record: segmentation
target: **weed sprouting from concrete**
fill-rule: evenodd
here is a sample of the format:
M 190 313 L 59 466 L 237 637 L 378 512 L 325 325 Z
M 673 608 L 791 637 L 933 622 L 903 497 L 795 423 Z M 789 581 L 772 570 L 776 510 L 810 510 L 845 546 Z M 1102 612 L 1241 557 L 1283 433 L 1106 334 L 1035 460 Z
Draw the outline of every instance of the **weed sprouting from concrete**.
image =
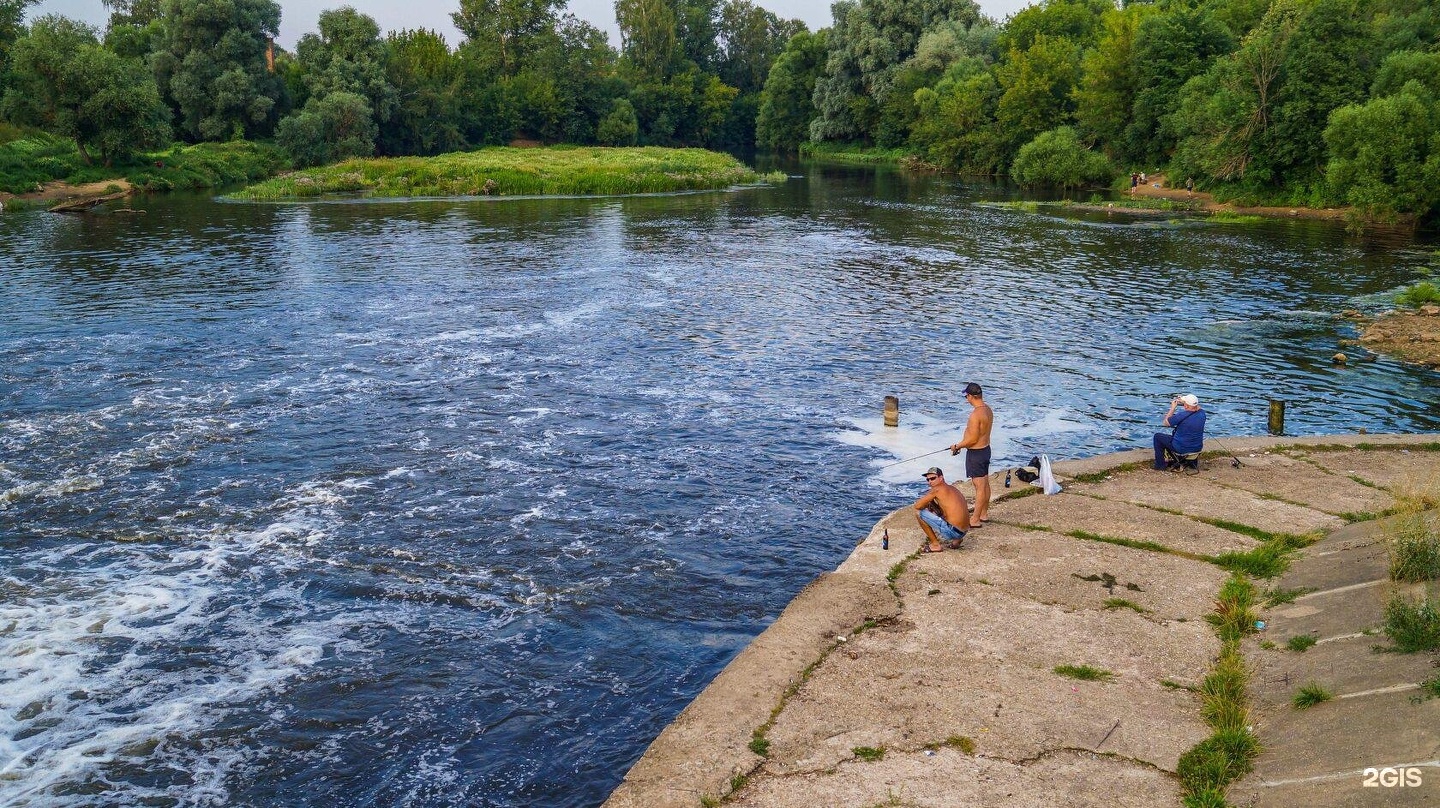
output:
M 1240 638 L 1253 629 L 1254 607 L 1257 597 L 1254 585 L 1241 574 L 1232 574 L 1218 593 L 1215 613 L 1207 616 L 1224 644 L 1209 674 L 1198 689 L 1202 704 L 1202 716 L 1214 732 L 1181 756 L 1176 770 L 1183 786 L 1184 804 L 1187 808 L 1223 808 L 1225 789 L 1230 782 L 1248 773 L 1260 749 L 1259 738 L 1251 731 L 1247 689 L 1249 674 L 1240 649 Z
M 1395 593 L 1386 605 L 1384 613 L 1385 619 L 1384 631 L 1394 645 L 1393 650 L 1403 653 L 1410 653 L 1440 649 L 1440 605 L 1433 593 L 1417 600 Z
M 1312 681 L 1300 688 L 1292 699 L 1292 706 L 1296 709 L 1305 709 L 1330 700 L 1334 697 L 1332 693 L 1316 682 Z
M 1314 636 L 1309 634 L 1304 634 L 1291 637 L 1286 643 L 1286 647 L 1290 650 L 1296 652 L 1303 652 L 1314 646 L 1319 640 Z
M 1181 555 L 1170 548 L 1154 542 L 1107 536 L 1096 534 L 1081 530 L 1073 530 L 1065 534 L 1082 540 L 1099 542 L 1154 552 Z
M 1292 589 L 1278 588 L 1267 590 L 1264 594 L 1264 607 L 1273 608 L 1277 606 L 1292 603 L 1301 596 L 1316 591 L 1313 587 L 1290 588 Z
M 1268 640 L 1262 640 L 1259 645 L 1261 649 L 1268 650 L 1274 650 L 1279 647 L 1272 641 Z
M 1112 680 L 1115 676 L 1114 672 L 1086 665 L 1075 666 L 1071 665 L 1060 665 L 1052 669 L 1056 674 L 1084 681 L 1094 681 L 1107 682 Z
M 1440 698 L 1440 674 L 1437 675 L 1426 681 L 1421 684 L 1421 688 L 1426 694 L 1425 698 Z
M 769 740 L 757 729 L 748 745 L 749 750 L 762 757 L 768 757 L 770 744 Z
M 959 750 L 966 755 L 973 755 L 976 748 L 976 744 L 974 740 L 965 736 L 956 736 L 952 735 L 946 739 L 945 745 Z
M 1114 597 L 1106 599 L 1103 603 L 1103 609 L 1110 610 L 1127 608 L 1141 614 L 1149 613 L 1148 610 L 1132 601 L 1123 598 Z
M 1168 679 L 1164 679 L 1158 683 L 1163 687 L 1173 690 L 1182 690 L 1190 692 L 1194 692 L 1197 690 L 1194 686 L 1187 685 Z
M 1215 611 L 1205 617 L 1215 628 L 1222 642 L 1238 642 L 1241 638 L 1255 630 L 1256 615 L 1254 611 L 1256 600 L 1255 588 L 1246 578 L 1238 573 L 1232 573 L 1231 577 L 1223 585 L 1217 598 Z
M 1410 512 L 1398 515 L 1382 527 L 1382 533 L 1388 541 L 1389 559 L 1389 575 L 1392 580 L 1404 582 L 1415 582 L 1440 579 L 1440 526 L 1433 515 L 1422 512 Z
M 884 746 L 878 747 L 859 746 L 852 749 L 852 753 L 860 760 L 867 762 L 875 762 L 883 759 L 887 751 Z

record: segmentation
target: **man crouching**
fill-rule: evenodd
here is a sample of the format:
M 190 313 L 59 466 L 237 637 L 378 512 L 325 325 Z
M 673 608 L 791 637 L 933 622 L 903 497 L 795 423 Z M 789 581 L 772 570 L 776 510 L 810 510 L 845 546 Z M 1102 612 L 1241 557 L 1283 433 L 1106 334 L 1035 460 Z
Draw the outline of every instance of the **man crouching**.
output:
M 937 467 L 931 467 L 923 474 L 931 489 L 914 504 L 920 526 L 929 540 L 922 552 L 940 552 L 947 547 L 951 549 L 960 549 L 965 533 L 970 527 L 967 502 L 962 492 L 945 481 L 943 471 Z

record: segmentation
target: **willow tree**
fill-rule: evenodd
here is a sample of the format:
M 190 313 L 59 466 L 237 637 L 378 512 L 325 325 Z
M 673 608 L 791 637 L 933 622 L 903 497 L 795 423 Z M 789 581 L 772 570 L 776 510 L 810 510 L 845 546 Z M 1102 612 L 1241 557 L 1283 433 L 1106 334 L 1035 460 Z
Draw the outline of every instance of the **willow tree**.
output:
M 277 35 L 282 11 L 274 0 L 167 0 L 164 17 L 164 37 L 151 60 L 162 92 L 174 106 L 182 135 L 193 140 L 226 140 L 238 137 L 257 137 L 268 133 L 273 125 L 276 106 L 284 91 L 280 78 L 269 72 L 266 57 L 267 45 Z

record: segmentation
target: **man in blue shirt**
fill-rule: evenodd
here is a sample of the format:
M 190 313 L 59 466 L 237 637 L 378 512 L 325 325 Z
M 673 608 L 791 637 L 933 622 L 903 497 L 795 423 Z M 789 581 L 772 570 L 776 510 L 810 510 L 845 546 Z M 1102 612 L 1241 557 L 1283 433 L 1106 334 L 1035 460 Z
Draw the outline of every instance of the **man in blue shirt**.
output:
M 1203 444 L 1203 434 L 1206 417 L 1205 411 L 1201 409 L 1198 398 L 1192 394 L 1184 394 L 1173 399 L 1163 421 L 1164 426 L 1173 427 L 1173 435 L 1160 432 L 1155 433 L 1153 441 L 1155 454 L 1154 469 L 1165 471 L 1168 467 L 1165 455 L 1166 450 L 1178 455 L 1188 454 L 1201 451 Z

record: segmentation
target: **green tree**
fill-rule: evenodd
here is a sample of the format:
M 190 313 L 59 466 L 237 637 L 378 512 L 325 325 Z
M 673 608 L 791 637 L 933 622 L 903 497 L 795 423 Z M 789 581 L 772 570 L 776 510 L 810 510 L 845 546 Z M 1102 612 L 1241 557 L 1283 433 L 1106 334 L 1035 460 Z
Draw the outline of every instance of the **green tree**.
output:
M 182 135 L 195 140 L 224 140 L 242 136 L 259 137 L 269 132 L 284 88 L 279 78 L 267 71 L 266 45 L 278 32 L 280 9 L 275 0 L 165 0 L 165 36 L 151 60 L 163 95 L 174 105 Z
M 1382 97 L 1397 94 L 1411 81 L 1418 82 L 1425 90 L 1440 98 L 1440 53 L 1403 50 L 1389 53 L 1378 70 L 1370 91 L 1372 97 Z
M 456 27 L 466 38 L 467 44 L 480 49 L 492 59 L 502 75 L 513 75 L 519 71 L 526 57 L 537 48 L 542 38 L 554 30 L 557 10 L 565 5 L 564 0 L 460 0 L 460 10 L 451 15 Z
M 1394 94 L 1338 109 L 1331 116 L 1323 137 L 1330 153 L 1327 173 L 1330 186 L 1339 189 L 1344 201 L 1372 218 L 1390 220 L 1408 216 L 1423 218 L 1440 206 L 1440 106 L 1433 91 L 1418 81 L 1411 81 Z
M 1115 155 L 1126 157 L 1131 150 L 1124 147 L 1124 134 L 1131 121 L 1131 117 L 1140 86 L 1135 67 L 1134 56 L 1137 31 L 1142 20 L 1157 12 L 1155 6 L 1148 4 L 1134 4 L 1123 9 L 1106 12 L 1096 46 L 1083 57 L 1080 81 L 1075 89 L 1076 121 L 1079 130 L 1085 138 L 1098 143 Z
M 808 139 L 810 122 L 816 116 L 812 100 L 815 84 L 825 67 L 828 48 L 828 28 L 816 33 L 802 32 L 791 37 L 769 71 L 760 99 L 756 123 L 756 145 L 779 152 L 793 152 Z
M 903 64 L 913 56 L 923 34 L 935 25 L 958 24 L 968 29 L 980 20 L 979 7 L 971 0 L 841 0 L 832 6 L 834 22 L 830 36 L 826 72 L 817 82 L 814 99 L 818 115 L 810 128 L 813 140 L 873 140 L 883 104 Z
M 388 82 L 396 89 L 397 104 L 389 119 L 380 126 L 377 144 L 379 152 L 390 155 L 431 155 L 463 149 L 465 145 L 460 107 L 463 70 L 457 55 L 452 52 L 441 35 L 426 29 L 392 32 L 386 40 L 387 57 L 385 61 Z
M 1112 0 L 1042 0 L 1042 2 L 1025 7 L 1010 18 L 1005 26 L 998 43 L 1001 52 L 1029 50 L 1041 36 L 1068 39 L 1084 48 L 1093 44 L 1102 30 L 1104 15 L 1115 8 Z
M 33 4 L 39 0 L 0 0 L 0 97 L 9 85 L 10 52 L 14 44 L 24 33 L 24 20 L 26 7 Z
M 372 18 L 348 6 L 337 9 L 321 11 L 318 22 L 318 34 L 305 34 L 297 44 L 296 55 L 302 70 L 302 80 L 310 99 L 322 99 L 335 92 L 345 92 L 368 98 L 377 124 L 389 120 L 397 99 L 397 91 L 389 80 L 386 63 L 389 54 L 385 42 L 381 40 L 379 26 Z
M 1003 91 L 996 109 L 996 121 L 1004 137 L 1008 154 L 1013 155 L 1019 147 L 1049 129 L 1070 123 L 1073 119 L 1074 105 L 1072 93 L 1080 77 L 1081 48 L 1078 44 L 1068 38 L 1039 34 L 1029 48 L 1023 52 L 1012 50 L 1005 62 L 998 67 L 997 76 Z
M 1176 136 L 1164 122 L 1177 106 L 1180 90 L 1189 79 L 1204 73 L 1217 58 L 1234 50 L 1235 44 L 1227 29 L 1204 11 L 1181 5 L 1171 11 L 1146 16 L 1138 23 L 1133 54 L 1133 72 L 1136 91 L 1130 119 L 1126 129 L 1122 153 L 1129 159 L 1154 163 L 1163 160 L 1174 147 Z
M 1075 128 L 1064 126 L 1042 133 L 1020 149 L 1014 161 L 1011 175 L 1014 180 L 1025 186 L 1045 185 L 1057 187 L 1064 191 L 1090 183 L 1107 183 L 1114 175 L 1114 170 L 1105 156 L 1085 148 L 1081 143 Z
M 911 135 L 911 144 L 925 153 L 929 162 L 969 173 L 994 174 L 1002 171 L 1010 156 L 1009 147 L 997 121 L 997 111 L 1003 90 L 996 76 L 996 71 L 982 59 L 973 57 L 953 64 L 936 86 L 915 92 L 920 115 Z
M 275 140 L 297 166 L 319 165 L 351 157 L 369 156 L 374 153 L 377 130 L 369 100 L 357 94 L 345 92 L 333 92 L 322 98 L 312 98 L 301 112 L 281 120 Z
M 676 54 L 677 42 L 677 23 L 675 11 L 667 0 L 616 0 L 615 6 L 617 22 L 621 37 L 623 56 L 643 80 L 661 80 L 669 75 Z
M 90 151 L 95 149 L 106 166 L 138 149 L 161 146 L 169 139 L 168 114 L 152 78 L 140 60 L 126 59 L 101 47 L 95 30 L 82 23 L 53 15 L 39 18 L 30 27 L 28 35 L 14 44 L 13 55 L 18 81 L 5 95 L 6 116 L 37 125 L 54 134 L 73 139 L 85 163 L 94 162 Z
M 614 101 L 613 109 L 601 122 L 597 130 L 597 139 L 601 144 L 609 146 L 632 146 L 637 142 L 639 127 L 634 107 L 627 99 L 619 98 Z

